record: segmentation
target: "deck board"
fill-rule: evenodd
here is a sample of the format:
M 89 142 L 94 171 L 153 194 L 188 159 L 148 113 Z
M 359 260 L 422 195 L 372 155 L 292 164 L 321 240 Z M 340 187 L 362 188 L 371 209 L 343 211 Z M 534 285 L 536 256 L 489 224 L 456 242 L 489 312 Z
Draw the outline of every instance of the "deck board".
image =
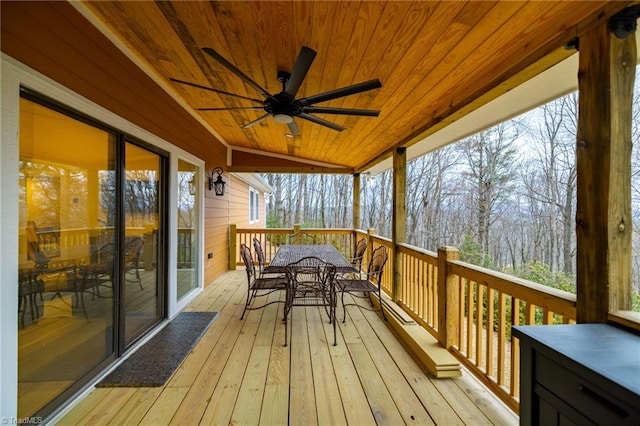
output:
M 290 316 L 290 346 L 284 347 L 284 326 L 282 320 L 282 304 L 274 304 L 260 310 L 250 311 L 240 321 L 246 292 L 246 276 L 243 270 L 225 273 L 185 309 L 217 311 L 219 316 L 164 387 L 156 388 L 126 388 L 96 389 L 60 420 L 59 424 L 155 424 L 322 425 L 474 424 L 516 425 L 519 418 L 464 369 L 462 378 L 437 379 L 427 376 L 413 360 L 377 313 L 349 306 L 346 323 L 338 323 L 338 345 L 333 347 L 333 329 L 323 309 L 315 307 L 294 308 Z M 269 301 L 282 295 L 269 295 Z

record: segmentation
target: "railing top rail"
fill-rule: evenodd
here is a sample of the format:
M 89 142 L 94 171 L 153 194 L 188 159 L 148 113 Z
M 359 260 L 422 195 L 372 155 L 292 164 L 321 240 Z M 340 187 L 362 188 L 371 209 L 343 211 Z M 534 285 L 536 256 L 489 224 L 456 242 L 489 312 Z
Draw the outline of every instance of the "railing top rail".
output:
M 407 252 L 415 252 L 422 255 L 429 257 L 434 259 L 432 260 L 437 260 L 438 255 L 434 252 L 415 246 L 405 243 L 397 243 L 398 248 L 400 253 Z
M 296 232 L 315 233 L 353 233 L 355 230 L 348 228 L 301 228 L 297 231 L 291 228 L 237 228 L 236 231 L 238 233 L 276 233 L 291 234 Z
M 537 305 L 543 306 L 553 300 L 559 302 L 552 305 L 555 312 L 575 318 L 576 295 L 571 293 L 496 271 L 490 270 L 479 266 L 473 265 L 458 260 L 448 262 L 452 273 L 470 279 L 488 287 L 524 300 L 528 300 Z
M 372 239 L 376 241 L 381 241 L 390 244 L 392 243 L 392 240 L 389 238 L 384 237 L 376 235 L 372 235 Z

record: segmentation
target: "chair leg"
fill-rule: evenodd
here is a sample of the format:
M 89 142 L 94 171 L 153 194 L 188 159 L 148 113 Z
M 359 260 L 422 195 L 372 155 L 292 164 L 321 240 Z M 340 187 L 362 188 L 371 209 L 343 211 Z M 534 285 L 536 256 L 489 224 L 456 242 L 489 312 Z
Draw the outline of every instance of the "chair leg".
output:
M 240 319 L 243 320 L 244 314 L 245 314 L 250 303 L 250 289 L 247 293 L 247 296 L 245 304 L 242 315 L 241 315 Z
M 331 306 L 332 312 L 332 319 L 333 327 L 334 341 L 333 346 L 337 346 L 337 331 L 336 310 L 336 306 L 335 304 Z
M 378 288 L 378 294 L 380 310 L 382 314 L 384 321 L 387 321 L 387 318 L 385 314 L 382 301 L 381 292 L 380 288 Z
M 88 315 L 85 304 L 84 297 L 84 291 L 80 291 L 79 294 L 80 294 L 79 299 L 80 297 L 80 305 L 86 320 L 89 321 Z M 78 295 L 76 295 L 76 298 L 78 298 Z
M 344 289 L 341 293 L 341 303 L 343 307 L 343 323 L 346 323 L 346 308 L 344 302 L 344 296 L 345 292 Z
M 136 265 L 135 271 L 137 280 L 141 288 L 141 290 L 145 290 L 144 289 L 141 279 L 138 266 Z
M 26 296 L 20 296 L 19 303 L 19 308 L 20 310 L 20 305 L 22 305 L 21 324 L 21 328 L 25 328 L 25 317 L 27 306 L 26 308 L 27 302 Z

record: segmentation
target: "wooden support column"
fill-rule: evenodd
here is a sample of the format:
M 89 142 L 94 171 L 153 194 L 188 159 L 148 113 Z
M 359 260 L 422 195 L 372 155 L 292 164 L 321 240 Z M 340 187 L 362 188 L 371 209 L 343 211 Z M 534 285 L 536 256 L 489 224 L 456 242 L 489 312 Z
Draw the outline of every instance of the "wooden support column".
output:
M 393 194 L 392 217 L 392 237 L 393 251 L 392 255 L 393 277 L 393 297 L 394 301 L 398 301 L 401 297 L 402 291 L 402 266 L 401 257 L 398 253 L 396 244 L 405 242 L 406 238 L 406 148 L 396 148 L 393 157 Z
M 449 273 L 448 261 L 459 260 L 459 252 L 457 248 L 453 247 L 442 247 L 438 249 L 438 286 L 437 290 L 438 304 L 438 341 L 444 348 L 448 349 L 454 346 L 460 347 L 459 336 L 460 319 L 459 312 L 460 290 L 456 276 Z
M 630 309 L 631 277 L 631 111 L 636 62 L 636 43 L 633 34 L 625 38 L 619 38 L 610 32 L 608 22 L 603 22 L 579 38 L 579 109 L 577 143 L 577 204 L 576 225 L 577 247 L 577 323 L 606 322 L 609 310 Z
M 359 229 L 361 223 L 360 216 L 361 198 L 360 200 L 361 186 L 361 174 L 357 173 L 353 175 L 353 219 L 352 224 L 354 229 Z

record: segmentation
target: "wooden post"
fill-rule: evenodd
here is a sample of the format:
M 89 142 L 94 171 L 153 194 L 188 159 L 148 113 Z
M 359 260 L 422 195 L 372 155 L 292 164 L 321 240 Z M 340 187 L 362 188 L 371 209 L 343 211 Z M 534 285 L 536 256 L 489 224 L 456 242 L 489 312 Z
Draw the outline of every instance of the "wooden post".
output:
M 397 244 L 405 242 L 406 236 L 406 148 L 396 148 L 393 157 L 393 198 L 392 221 L 392 232 L 393 256 L 391 265 L 393 266 L 393 300 L 397 301 L 401 299 L 403 282 L 401 257 L 398 253 Z
M 353 218 L 352 222 L 354 229 L 359 229 L 360 225 L 360 211 L 361 203 L 360 199 L 361 185 L 361 175 L 357 173 L 353 175 Z
M 459 346 L 458 338 L 459 336 L 459 300 L 460 296 L 458 283 L 455 276 L 449 273 L 448 262 L 459 259 L 459 252 L 457 248 L 453 247 L 440 247 L 438 250 L 438 277 L 437 286 L 438 308 L 438 341 L 444 348 L 448 349 L 452 346 Z
M 621 39 L 610 33 L 608 22 L 602 22 L 579 38 L 579 109 L 577 143 L 577 211 L 576 216 L 577 258 L 577 323 L 606 322 L 609 310 L 631 309 L 631 274 L 631 111 L 636 62 L 636 45 L 634 35 Z
M 237 241 L 237 224 L 230 224 L 229 241 L 229 270 L 236 270 L 237 264 L 237 252 L 238 250 L 236 241 Z

